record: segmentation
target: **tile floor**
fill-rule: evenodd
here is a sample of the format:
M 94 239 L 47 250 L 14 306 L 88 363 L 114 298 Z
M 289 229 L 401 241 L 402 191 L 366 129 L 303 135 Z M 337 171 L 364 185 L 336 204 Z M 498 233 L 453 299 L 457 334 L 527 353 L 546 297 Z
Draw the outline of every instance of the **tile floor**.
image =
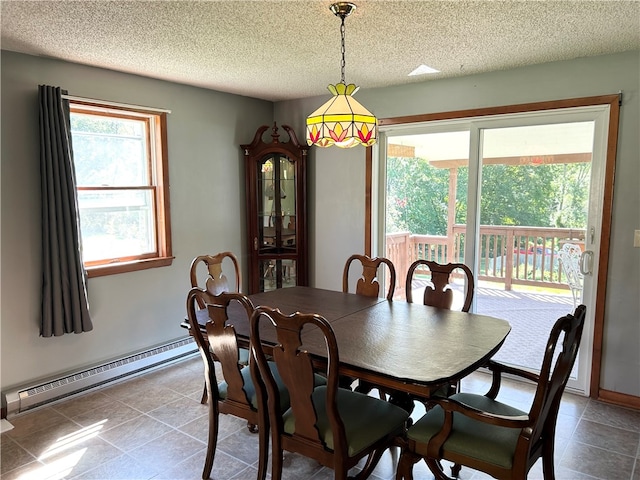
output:
M 102 480 L 136 479 L 195 480 L 200 479 L 206 448 L 207 408 L 199 403 L 203 383 L 201 359 L 196 355 L 179 363 L 12 418 L 13 429 L 1 435 L 1 480 L 97 479 Z M 565 393 L 557 426 L 556 471 L 558 480 L 603 479 L 640 480 L 640 412 L 613 406 Z M 213 480 L 247 480 L 256 478 L 257 435 L 249 433 L 243 420 L 222 414 L 218 447 L 212 475 Z M 325 480 L 333 478 L 333 471 L 297 455 L 286 454 L 284 476 L 286 480 Z M 531 386 L 506 381 L 500 398 L 527 411 L 532 391 Z M 393 479 L 398 452 L 394 450 L 386 453 L 376 470 L 373 480 Z M 488 375 L 477 373 L 462 381 L 464 391 L 483 391 L 488 383 Z M 423 462 L 414 468 L 415 480 L 434 479 Z M 463 467 L 461 478 L 466 480 L 490 478 L 483 474 Z M 543 478 L 539 461 L 529 473 L 529 479 Z

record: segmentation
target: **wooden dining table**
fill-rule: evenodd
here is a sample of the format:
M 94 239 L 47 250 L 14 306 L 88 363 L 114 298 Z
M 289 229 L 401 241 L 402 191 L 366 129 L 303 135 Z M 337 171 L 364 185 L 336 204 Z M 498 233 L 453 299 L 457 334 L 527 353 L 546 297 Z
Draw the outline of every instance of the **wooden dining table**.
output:
M 320 314 L 330 322 L 337 340 L 340 360 L 339 369 L 341 374 L 358 378 L 386 388 L 426 398 L 441 386 L 455 382 L 481 367 L 499 350 L 510 330 L 509 322 L 491 316 L 440 309 L 416 303 L 409 303 L 309 287 L 298 286 L 248 295 L 255 307 L 262 305 L 280 309 L 285 315 L 296 312 Z M 249 327 L 246 313 L 239 308 L 229 308 L 229 322 L 235 327 L 239 340 L 248 343 Z M 322 364 L 325 350 L 324 339 L 310 331 L 303 334 L 304 348 L 314 355 L 318 363 Z M 202 311 L 201 324 L 206 323 L 206 313 Z

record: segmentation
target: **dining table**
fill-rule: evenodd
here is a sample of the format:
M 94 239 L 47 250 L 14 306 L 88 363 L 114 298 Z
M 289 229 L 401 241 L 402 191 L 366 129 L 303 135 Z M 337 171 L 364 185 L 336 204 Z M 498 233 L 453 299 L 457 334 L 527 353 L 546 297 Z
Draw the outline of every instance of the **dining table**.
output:
M 311 287 L 296 286 L 248 295 L 254 306 L 268 306 L 289 314 L 296 312 L 321 314 L 332 326 L 338 345 L 340 374 L 358 378 L 378 386 L 428 399 L 441 386 L 456 382 L 484 365 L 500 348 L 510 331 L 510 324 L 505 320 L 485 315 L 441 309 L 421 304 L 359 295 Z M 311 330 L 302 334 L 303 346 L 320 366 L 327 357 L 323 336 Z M 249 344 L 249 321 L 244 310 L 232 305 L 228 310 L 229 323 L 233 325 L 240 343 Z M 268 350 L 277 342 L 266 334 L 264 348 Z M 197 319 L 202 328 L 208 317 L 203 309 Z M 183 322 L 184 327 L 189 328 L 188 322 Z

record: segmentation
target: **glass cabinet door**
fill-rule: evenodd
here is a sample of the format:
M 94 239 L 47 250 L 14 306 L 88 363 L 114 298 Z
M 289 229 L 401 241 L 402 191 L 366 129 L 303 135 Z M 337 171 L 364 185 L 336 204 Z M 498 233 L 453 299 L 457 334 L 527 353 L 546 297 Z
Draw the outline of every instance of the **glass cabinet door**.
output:
M 257 164 L 258 192 L 257 199 L 257 215 L 258 247 L 260 262 L 260 276 L 261 292 L 296 285 L 296 276 L 295 259 L 282 259 L 283 255 L 296 253 L 297 244 L 296 239 L 296 199 L 295 164 L 285 155 L 274 153 L 264 157 Z
M 257 210 L 259 214 L 257 219 L 260 242 L 259 248 L 261 254 L 274 253 L 295 253 L 296 247 L 296 215 L 295 166 L 287 157 L 275 154 L 267 156 L 257 165 L 259 182 L 258 183 Z
M 296 265 L 296 261 L 292 259 L 277 259 L 264 259 L 260 261 L 260 271 L 261 275 L 260 282 L 260 287 L 261 291 L 270 291 L 279 288 L 283 288 L 292 287 L 297 285 Z

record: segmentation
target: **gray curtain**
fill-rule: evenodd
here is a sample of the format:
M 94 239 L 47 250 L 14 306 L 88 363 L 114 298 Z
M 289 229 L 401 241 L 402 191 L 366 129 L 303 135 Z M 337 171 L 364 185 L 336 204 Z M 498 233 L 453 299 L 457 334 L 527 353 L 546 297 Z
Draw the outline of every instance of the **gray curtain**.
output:
M 86 275 L 80 254 L 80 232 L 75 175 L 71 145 L 69 102 L 62 99 L 63 91 L 58 87 L 40 85 L 39 90 L 40 126 L 40 152 L 42 199 L 42 244 L 43 266 L 42 315 L 40 335 L 44 337 L 58 336 L 68 333 L 82 333 L 93 329 L 89 312 L 86 287 Z

